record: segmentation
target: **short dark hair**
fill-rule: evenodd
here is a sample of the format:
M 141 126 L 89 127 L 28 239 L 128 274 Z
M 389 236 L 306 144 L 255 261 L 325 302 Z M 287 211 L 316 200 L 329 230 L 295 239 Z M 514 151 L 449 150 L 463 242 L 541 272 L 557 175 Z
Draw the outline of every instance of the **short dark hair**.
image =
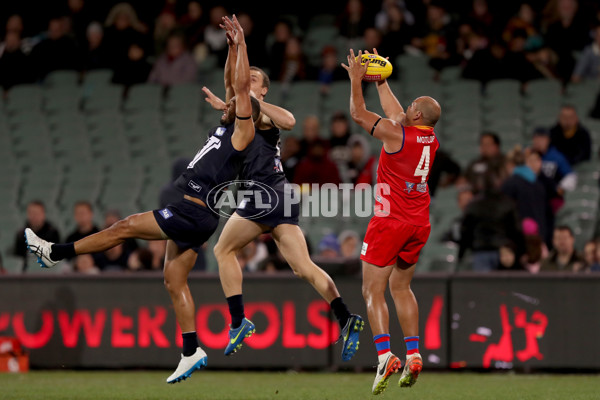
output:
M 500 147 L 501 143 L 500 137 L 495 133 L 493 132 L 485 131 L 487 132 L 483 132 L 480 137 L 480 141 L 485 137 L 490 137 L 497 146 Z
M 45 204 L 40 200 L 36 200 L 38 199 L 34 200 L 33 200 L 28 203 L 28 206 L 31 205 L 39 206 L 45 210 Z
M 571 227 L 567 225 L 560 225 L 556 227 L 555 226 L 555 231 L 565 231 L 569 232 L 570 236 L 573 237 L 574 237 L 574 235 L 573 231 Z
M 74 209 L 80 206 L 84 206 L 88 208 L 90 210 L 88 211 L 93 211 L 93 207 L 91 203 L 88 201 L 84 200 L 80 200 L 75 203 L 73 207 Z
M 256 71 L 260 73 L 262 75 L 263 79 L 263 84 L 262 86 L 268 90 L 270 89 L 270 79 L 266 72 L 260 68 L 255 66 L 251 66 L 250 69 L 252 71 Z

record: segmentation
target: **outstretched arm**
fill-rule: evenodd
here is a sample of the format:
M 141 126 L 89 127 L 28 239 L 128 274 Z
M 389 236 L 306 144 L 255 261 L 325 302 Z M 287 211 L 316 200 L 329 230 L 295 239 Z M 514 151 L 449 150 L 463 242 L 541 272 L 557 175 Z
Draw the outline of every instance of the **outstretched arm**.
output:
M 237 47 L 234 43 L 232 38 L 229 32 L 224 24 L 221 24 L 220 27 L 226 30 L 226 34 L 228 46 L 228 53 L 225 65 L 224 72 L 224 81 L 226 96 L 226 102 L 229 102 L 234 95 L 233 83 L 235 78 L 235 68 L 237 61 Z M 223 21 L 226 19 L 223 17 Z
M 234 43 L 237 47 L 237 57 L 235 69 L 235 77 L 233 85 L 235 93 L 236 115 L 234 132 L 232 136 L 232 144 L 235 149 L 239 151 L 243 150 L 251 143 L 254 138 L 255 130 L 254 122 L 252 118 L 252 107 L 250 97 L 250 72 L 246 46 L 243 29 L 234 14 L 233 19 L 225 18 L 224 22 L 231 37 Z
M 384 119 L 377 114 L 366 109 L 361 82 L 365 74 L 368 67 L 368 61 L 363 65 L 355 58 L 352 48 L 348 57 L 348 65 L 341 64 L 348 72 L 351 82 L 350 114 L 353 120 L 369 133 L 383 142 L 385 150 L 390 153 L 400 151 L 403 145 L 403 129 L 401 124 L 391 119 Z M 360 61 L 363 51 L 359 51 L 358 57 Z
M 400 123 L 404 123 L 405 114 L 403 108 L 400 103 L 396 97 L 393 93 L 387 81 L 388 80 L 377 81 L 377 89 L 381 105 L 386 117 Z M 373 52 L 375 55 L 379 55 L 377 51 L 374 47 Z M 366 50 L 364 54 L 369 54 Z

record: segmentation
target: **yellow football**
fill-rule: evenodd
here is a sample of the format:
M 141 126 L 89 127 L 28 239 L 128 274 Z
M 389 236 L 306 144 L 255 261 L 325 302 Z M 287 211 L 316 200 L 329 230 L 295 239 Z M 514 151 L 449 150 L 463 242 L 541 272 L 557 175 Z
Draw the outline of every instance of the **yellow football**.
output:
M 362 80 L 369 81 L 379 81 L 387 79 L 391 75 L 393 68 L 391 63 L 385 58 L 381 56 L 373 54 L 363 54 L 361 57 L 361 65 L 364 65 L 367 60 L 369 60 L 369 65 L 366 73 Z

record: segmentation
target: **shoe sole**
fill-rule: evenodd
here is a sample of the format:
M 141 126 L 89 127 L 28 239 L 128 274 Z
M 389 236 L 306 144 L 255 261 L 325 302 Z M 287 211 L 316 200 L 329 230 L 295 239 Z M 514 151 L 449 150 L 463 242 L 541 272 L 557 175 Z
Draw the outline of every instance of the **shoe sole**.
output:
M 27 236 L 28 235 L 24 234 L 25 240 L 26 245 L 29 252 L 37 256 L 37 263 L 39 264 L 41 268 L 46 268 L 46 269 L 50 268 L 42 261 L 41 257 L 38 256 L 35 253 L 31 248 L 28 242 Z
M 386 373 L 382 379 L 377 385 L 373 391 L 373 395 L 378 395 L 382 393 L 386 390 L 389 383 L 389 380 L 393 374 L 397 372 L 400 368 L 401 364 L 400 360 L 398 360 L 392 364 L 386 371 Z
M 168 384 L 172 384 L 180 382 L 187 379 L 191 376 L 194 371 L 199 370 L 200 370 L 206 367 L 207 363 L 207 357 L 204 357 L 201 359 L 188 370 L 184 373 L 178 377 L 171 381 L 167 381 Z
M 342 357 L 343 361 L 348 361 L 352 359 L 359 347 L 360 342 L 357 339 L 356 344 L 351 340 L 353 335 L 358 335 L 364 328 L 364 320 L 361 318 L 357 318 L 352 328 L 348 338 L 347 342 L 344 343 L 344 348 L 342 353 Z
M 399 387 L 412 387 L 417 381 L 418 377 L 422 370 L 422 361 L 417 359 L 417 360 L 412 361 L 408 368 L 409 368 L 409 373 L 405 377 L 401 377 L 399 381 Z
M 225 353 L 226 356 L 228 356 L 232 355 L 242 348 L 243 346 L 243 340 L 231 350 L 230 351 Z M 252 336 L 256 331 L 256 330 L 254 327 L 253 329 L 249 331 L 244 335 L 243 339 L 246 339 Z

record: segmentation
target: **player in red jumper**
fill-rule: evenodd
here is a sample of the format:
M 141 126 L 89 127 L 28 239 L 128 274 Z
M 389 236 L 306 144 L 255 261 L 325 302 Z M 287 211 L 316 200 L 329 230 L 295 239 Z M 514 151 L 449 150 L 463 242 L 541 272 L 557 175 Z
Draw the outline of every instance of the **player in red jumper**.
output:
M 384 295 L 388 284 L 394 301 L 399 321 L 404 334 L 407 350 L 407 360 L 399 382 L 401 387 L 409 387 L 414 384 L 422 368 L 422 359 L 418 351 L 418 305 L 410 285 L 419 255 L 430 234 L 429 210 L 430 198 L 427 181 L 439 144 L 433 129 L 441 114 L 440 104 L 431 97 L 419 97 L 404 110 L 385 80 L 377 83 L 377 89 L 386 119 L 366 109 L 361 84 L 369 64 L 360 65 L 351 49 L 347 65 L 341 64 L 348 72 L 351 82 L 350 112 L 354 121 L 372 135 L 383 142 L 377 173 L 377 180 L 375 214 L 368 226 L 361 253 L 363 264 L 363 284 L 362 289 L 368 312 L 368 317 L 380 359 L 373 387 L 373 394 L 380 394 L 386 389 L 390 376 L 401 367 L 401 362 L 390 350 L 389 327 L 389 314 Z M 359 50 L 358 59 L 363 54 Z

